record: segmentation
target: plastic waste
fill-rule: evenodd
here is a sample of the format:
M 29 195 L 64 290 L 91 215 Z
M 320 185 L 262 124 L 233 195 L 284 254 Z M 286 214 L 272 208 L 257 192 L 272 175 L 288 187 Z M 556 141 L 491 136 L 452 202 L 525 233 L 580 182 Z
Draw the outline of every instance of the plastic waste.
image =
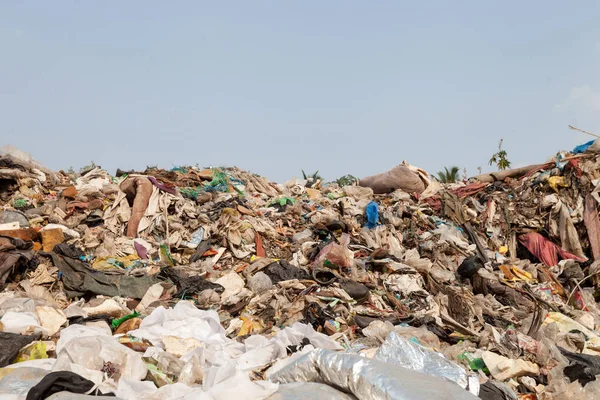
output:
M 586 339 L 584 353 L 594 355 L 600 355 L 600 336 L 594 331 L 590 330 L 583 325 L 566 316 L 563 314 L 556 312 L 549 312 L 545 320 L 543 321 L 542 325 L 546 326 L 554 322 L 558 328 L 559 332 L 568 333 L 575 330 L 583 333 Z
M 364 358 L 358 355 L 339 353 L 326 350 L 318 349 L 295 359 L 287 365 L 275 372 L 267 371 L 267 377 L 270 381 L 282 384 L 298 382 L 314 382 L 323 383 L 350 393 L 360 399 L 382 400 L 393 399 L 437 399 L 442 392 L 446 398 L 460 400 L 474 400 L 478 398 L 454 383 L 435 376 L 429 375 L 377 360 Z
M 103 336 L 87 336 L 74 338 L 64 343 L 59 351 L 57 346 L 57 359 L 54 370 L 65 370 L 80 373 L 80 366 L 93 373 L 89 375 L 81 375 L 95 383 L 98 375 L 92 372 L 100 372 L 102 376 L 107 369 L 107 365 L 119 366 L 112 371 L 107 372 L 108 377 L 117 382 L 121 377 L 131 380 L 142 380 L 146 375 L 148 371 L 140 353 L 134 351 L 120 344 L 113 337 L 101 335 Z
M 538 365 L 521 359 L 510 359 L 508 358 L 489 351 L 485 351 L 482 356 L 482 358 L 490 373 L 495 379 L 502 380 L 528 375 L 531 376 L 535 376 L 539 374 L 540 370 Z
M 435 352 L 429 350 L 419 344 L 407 339 L 392 331 L 387 337 L 385 341 L 379 348 L 374 359 L 384 362 L 427 374 L 443 378 L 451 381 L 466 389 L 469 383 L 467 374 L 463 367 L 452 361 L 446 359 L 442 354 Z M 473 394 L 478 395 L 478 387 L 476 387 Z
M 373 201 L 372 201 L 367 205 L 366 210 L 366 215 L 367 221 L 365 225 L 367 228 L 372 229 L 376 227 L 378 223 L 379 219 L 379 207 L 377 203 Z
M 591 140 L 583 144 L 576 146 L 572 151 L 573 154 L 578 154 L 586 152 L 591 145 L 593 145 L 596 140 L 596 139 L 592 140 Z
M 114 331 L 115 330 L 124 322 L 133 318 L 135 318 L 141 315 L 137 312 L 132 312 L 134 313 L 130 314 L 118 319 L 113 319 L 111 323 L 111 327 Z
M 40 359 L 34 359 L 20 362 L 8 365 L 7 368 L 36 368 L 43 369 L 48 371 L 52 371 L 56 362 L 56 358 L 42 358 Z
M 348 269 L 352 267 L 354 255 L 348 248 L 350 241 L 350 236 L 344 232 L 340 239 L 340 244 L 332 243 L 323 248 L 317 257 L 313 265 L 313 268 L 318 268 L 323 267 L 343 269 Z
M 56 344 L 56 354 L 60 353 L 65 345 L 72 340 L 85 337 L 106 336 L 110 337 L 110 331 L 107 331 L 101 328 L 89 326 L 75 324 L 61 330 L 59 339 Z
M 46 347 L 46 343 L 42 342 L 43 341 L 39 341 L 31 344 L 23 348 L 13 362 L 18 363 L 32 360 L 47 359 L 48 357 Z
M 204 238 L 205 234 L 205 231 L 203 227 L 201 227 L 194 232 L 193 231 L 191 240 L 182 242 L 182 244 L 188 247 L 193 249 L 197 248 L 200 243 Z
M 0 323 L 2 324 L 4 332 L 19 334 L 30 332 L 41 333 L 47 335 L 48 331 L 42 327 L 36 314 L 32 312 L 17 312 L 7 311 L 0 319 Z
M 30 389 L 36 385 L 44 376 L 48 374 L 48 371 L 38 368 L 4 368 L 0 370 L 0 398 L 3 400 L 25 400 L 25 398 Z
M 484 372 L 489 374 L 489 371 L 486 366 L 482 358 L 476 357 L 472 353 L 464 352 L 456 357 L 461 361 L 465 361 L 469 366 L 472 371 L 478 371 L 480 370 Z
M 306 229 L 293 235 L 292 240 L 296 243 L 301 244 L 312 239 L 313 234 L 312 230 L 308 229 Z

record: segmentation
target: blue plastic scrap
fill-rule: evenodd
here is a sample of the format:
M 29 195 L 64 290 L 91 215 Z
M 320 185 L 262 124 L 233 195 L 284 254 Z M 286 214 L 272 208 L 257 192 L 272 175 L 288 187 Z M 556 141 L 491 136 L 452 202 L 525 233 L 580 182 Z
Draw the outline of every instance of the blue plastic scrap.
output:
M 559 153 L 556 158 L 555 164 L 557 168 L 558 168 L 562 171 L 564 168 L 568 163 L 567 161 L 564 161 L 564 157 L 565 158 L 563 154 Z
M 373 201 L 372 201 L 367 205 L 366 210 L 367 223 L 365 225 L 367 228 L 372 229 L 376 227 L 378 223 L 379 217 L 379 208 L 377 203 Z
M 592 140 L 590 141 L 585 143 L 577 146 L 573 149 L 572 153 L 577 154 L 584 153 L 595 141 L 596 140 Z

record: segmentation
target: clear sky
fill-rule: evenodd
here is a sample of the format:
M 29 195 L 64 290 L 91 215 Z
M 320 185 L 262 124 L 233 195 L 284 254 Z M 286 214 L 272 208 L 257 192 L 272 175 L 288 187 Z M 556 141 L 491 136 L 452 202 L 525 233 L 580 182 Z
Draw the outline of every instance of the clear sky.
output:
M 469 175 L 477 174 L 478 165 L 489 171 L 487 163 L 501 137 L 514 166 L 538 163 L 591 137 L 568 130 L 568 123 L 600 134 L 600 1 L 527 1 L 269 1 L 4 1 L 0 2 L 0 144 L 10 144 L 28 152 L 51 169 L 80 167 L 92 160 L 114 173 L 116 167 L 143 169 L 147 165 L 235 165 L 280 181 L 318 169 L 327 180 L 349 173 L 361 177 L 389 169 L 403 160 L 434 173 L 445 166 L 466 167 Z

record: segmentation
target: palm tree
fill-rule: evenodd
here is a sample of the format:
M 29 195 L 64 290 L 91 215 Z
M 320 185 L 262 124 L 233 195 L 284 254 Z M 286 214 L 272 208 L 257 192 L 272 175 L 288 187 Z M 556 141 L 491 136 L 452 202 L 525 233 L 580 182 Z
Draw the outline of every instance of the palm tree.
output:
M 459 178 L 459 168 L 456 166 L 452 166 L 449 170 L 446 166 L 444 169 L 446 171 L 441 171 L 437 173 L 437 176 L 440 182 L 445 183 L 452 183 L 456 182 Z

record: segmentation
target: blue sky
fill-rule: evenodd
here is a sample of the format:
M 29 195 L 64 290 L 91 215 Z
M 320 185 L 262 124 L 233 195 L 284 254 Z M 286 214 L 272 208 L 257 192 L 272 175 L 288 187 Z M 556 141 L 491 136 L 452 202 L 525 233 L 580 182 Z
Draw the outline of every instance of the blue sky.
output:
M 59 1 L 0 1 L 0 144 L 11 144 L 27 152 L 52 169 L 80 167 L 92 160 L 113 172 L 117 167 L 142 169 L 147 165 L 235 165 L 280 182 L 317 168 L 327 180 L 348 173 L 361 177 L 389 169 L 404 160 L 434 173 L 447 165 L 466 167 L 469 175 L 477 174 L 477 166 L 490 170 L 487 162 L 501 137 L 514 166 L 542 162 L 559 151 L 590 139 L 567 128 L 568 123 L 600 134 L 600 2 L 526 1 L 484 2 L 480 1 L 372 2 L 346 0 L 289 2 L 271 1 L 163 1 L 91 2 Z

